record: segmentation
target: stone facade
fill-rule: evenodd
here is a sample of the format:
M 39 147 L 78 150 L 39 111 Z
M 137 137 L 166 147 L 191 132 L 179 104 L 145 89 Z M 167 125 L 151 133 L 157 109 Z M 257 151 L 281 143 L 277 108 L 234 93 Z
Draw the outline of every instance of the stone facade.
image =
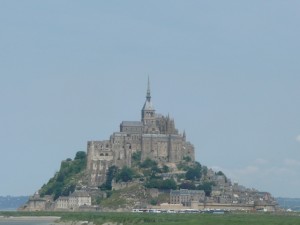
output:
M 191 206 L 192 202 L 196 202 L 197 204 L 201 202 L 204 202 L 205 198 L 205 192 L 202 190 L 195 190 L 182 189 L 178 190 L 171 190 L 170 195 L 170 204 L 181 204 L 184 206 Z
M 18 210 L 23 211 L 40 211 L 51 210 L 52 198 L 52 196 L 47 195 L 43 197 L 40 196 L 38 192 L 37 192 L 32 196 L 30 197 L 26 204 L 22 205 Z
M 76 191 L 71 194 L 71 195 L 66 197 L 62 196 L 59 197 L 55 202 L 54 206 L 54 210 L 59 210 L 57 211 L 64 210 L 76 210 L 81 207 L 84 206 L 91 206 L 91 196 L 85 191 Z
M 194 148 L 192 144 L 186 141 L 186 136 L 184 131 L 181 135 L 176 128 L 174 120 L 167 116 L 156 114 L 151 98 L 149 80 L 148 85 L 146 100 L 141 111 L 141 121 L 123 121 L 120 125 L 120 131 L 112 134 L 109 140 L 101 141 L 89 141 L 87 148 L 88 158 L 87 169 L 90 175 L 89 180 L 89 186 L 98 186 L 105 182 L 106 178 L 106 174 L 110 166 L 114 165 L 120 168 L 124 166 L 131 167 L 131 157 L 134 152 L 141 151 L 141 159 L 142 161 L 149 158 L 158 162 L 159 163 L 177 163 L 181 161 L 184 156 L 189 156 L 194 161 L 195 157 L 194 152 Z

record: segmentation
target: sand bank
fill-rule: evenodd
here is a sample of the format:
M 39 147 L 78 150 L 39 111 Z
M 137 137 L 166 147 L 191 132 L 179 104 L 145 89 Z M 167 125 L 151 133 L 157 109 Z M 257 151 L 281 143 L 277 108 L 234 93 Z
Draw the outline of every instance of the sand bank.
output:
M 0 216 L 0 220 L 3 221 L 7 220 L 14 221 L 47 221 L 52 222 L 56 221 L 60 219 L 60 217 L 50 216 L 26 216 L 10 217 Z

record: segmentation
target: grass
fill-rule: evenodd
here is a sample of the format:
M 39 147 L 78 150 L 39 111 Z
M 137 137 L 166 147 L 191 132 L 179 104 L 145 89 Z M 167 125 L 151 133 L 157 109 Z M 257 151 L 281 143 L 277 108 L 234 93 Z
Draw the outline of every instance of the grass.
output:
M 60 212 L 0 212 L 0 215 L 9 216 L 60 216 L 62 221 L 91 221 L 95 224 L 100 225 L 106 222 L 112 222 L 125 225 L 129 224 L 158 225 L 179 225 L 183 224 L 188 225 L 300 225 L 300 214 L 270 214 L 254 213 L 248 214 L 246 213 L 217 215 L 209 214 L 159 214 L 137 213 L 106 213 L 84 212 L 76 212 L 72 213 Z
M 144 192 L 144 187 L 140 184 L 135 184 L 135 185 L 122 189 L 123 190 L 112 191 L 112 195 L 108 198 L 102 200 L 100 205 L 104 208 L 111 209 L 117 209 L 124 208 L 127 206 L 132 207 L 135 205 L 135 201 L 147 200 L 151 199 L 150 198 L 149 192 L 145 191 Z

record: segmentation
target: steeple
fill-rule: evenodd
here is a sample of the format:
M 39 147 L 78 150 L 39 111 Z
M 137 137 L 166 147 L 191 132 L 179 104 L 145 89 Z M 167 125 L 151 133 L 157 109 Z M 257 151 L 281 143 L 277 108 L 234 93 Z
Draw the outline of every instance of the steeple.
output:
M 152 104 L 151 99 L 150 82 L 149 75 L 148 77 L 147 92 L 146 96 L 146 100 L 142 109 L 142 113 L 141 111 L 142 117 L 142 121 L 145 126 L 146 124 L 145 131 L 143 132 L 149 133 L 153 133 L 157 131 L 156 125 L 156 121 L 155 110 Z
M 151 97 L 150 84 L 150 80 L 148 75 L 147 93 L 146 96 L 146 100 L 142 110 L 145 111 L 143 110 L 150 111 L 155 111 L 151 101 Z
M 150 84 L 150 80 L 148 75 L 148 80 L 147 93 L 146 98 L 149 103 L 151 101 L 151 97 Z

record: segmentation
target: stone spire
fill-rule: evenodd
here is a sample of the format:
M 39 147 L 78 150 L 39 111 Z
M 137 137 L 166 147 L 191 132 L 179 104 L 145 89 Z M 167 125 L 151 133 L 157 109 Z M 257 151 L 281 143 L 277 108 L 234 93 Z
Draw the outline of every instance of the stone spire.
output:
M 147 110 L 154 111 L 154 108 L 151 101 L 151 97 L 150 84 L 150 80 L 148 75 L 147 93 L 146 96 L 146 100 L 144 105 L 143 110 Z
M 149 103 L 151 101 L 151 97 L 150 84 L 150 80 L 148 75 L 148 80 L 147 93 L 146 98 Z
M 146 127 L 144 132 L 148 133 L 157 131 L 156 125 L 156 121 L 155 110 L 151 101 L 150 82 L 149 76 L 148 75 L 148 80 L 147 91 L 146 100 L 142 109 L 142 121 Z

